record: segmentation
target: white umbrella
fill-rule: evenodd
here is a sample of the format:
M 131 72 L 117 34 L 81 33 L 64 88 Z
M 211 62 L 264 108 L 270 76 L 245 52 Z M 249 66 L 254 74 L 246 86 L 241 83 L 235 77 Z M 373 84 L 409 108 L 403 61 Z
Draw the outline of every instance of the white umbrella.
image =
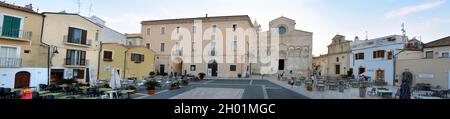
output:
M 96 85 L 96 81 L 95 77 L 94 72 L 95 69 L 92 68 L 95 68 L 91 65 L 89 65 L 89 75 L 90 79 L 89 82 L 90 86 L 95 86 Z
M 116 88 L 121 88 L 121 81 L 119 73 L 118 73 L 116 69 L 115 75 L 113 76 L 115 76 L 115 80 Z
M 109 82 L 109 86 L 113 89 L 117 88 L 116 87 L 116 83 L 114 82 L 116 82 L 116 78 L 115 74 L 116 74 L 115 68 L 112 68 L 111 73 L 111 78 Z

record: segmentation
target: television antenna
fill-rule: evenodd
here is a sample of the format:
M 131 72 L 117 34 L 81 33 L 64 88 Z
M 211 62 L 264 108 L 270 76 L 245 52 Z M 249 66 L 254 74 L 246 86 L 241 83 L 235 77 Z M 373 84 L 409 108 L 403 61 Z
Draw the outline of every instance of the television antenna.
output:
M 81 7 L 81 1 L 79 0 L 77 0 L 78 8 L 78 14 L 80 14 L 80 13 L 81 9 L 80 11 Z

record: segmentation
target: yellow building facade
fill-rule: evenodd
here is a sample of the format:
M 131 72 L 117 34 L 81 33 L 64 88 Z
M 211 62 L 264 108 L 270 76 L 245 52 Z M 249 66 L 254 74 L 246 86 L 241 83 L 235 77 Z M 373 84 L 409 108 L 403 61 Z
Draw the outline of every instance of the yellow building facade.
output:
M 99 25 L 91 21 L 84 17 L 77 14 L 65 13 L 58 13 L 44 12 L 45 18 L 43 34 L 43 41 L 51 46 L 50 64 L 51 66 L 51 81 L 54 81 L 58 79 L 75 79 L 81 83 L 85 83 L 89 82 L 92 77 L 96 77 L 99 58 L 99 48 L 100 44 L 99 39 L 99 33 L 101 32 L 102 26 Z
M 25 7 L 9 4 L 5 2 L 0 2 L 0 80 L 0 87 L 14 88 L 33 87 L 38 87 L 39 84 L 48 84 L 47 53 L 47 48 L 45 45 L 41 45 L 41 29 L 44 16 L 32 10 L 32 6 L 28 5 Z
M 111 70 L 115 69 L 118 72 L 121 79 L 127 79 L 131 78 L 142 79 L 147 76 L 149 76 L 149 73 L 154 71 L 154 52 L 150 49 L 146 48 L 143 46 L 126 46 L 122 44 L 116 43 L 103 43 L 102 46 L 102 50 L 100 63 L 99 68 L 100 68 L 99 79 L 102 80 L 107 80 L 111 79 Z

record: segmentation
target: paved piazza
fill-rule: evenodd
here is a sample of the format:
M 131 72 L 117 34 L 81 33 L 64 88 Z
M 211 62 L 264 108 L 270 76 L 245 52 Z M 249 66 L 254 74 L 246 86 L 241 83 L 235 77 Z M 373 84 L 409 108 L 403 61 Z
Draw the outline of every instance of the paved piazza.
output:
M 241 99 L 243 95 L 244 91 L 244 89 L 234 88 L 196 88 L 192 90 L 191 90 L 173 97 L 169 99 Z
M 278 85 L 266 80 L 250 79 L 215 79 L 211 80 L 207 80 L 195 82 L 190 82 L 190 85 L 177 90 L 163 90 L 154 95 L 146 95 L 144 91 L 140 91 L 137 96 L 133 96 L 134 99 L 309 99 L 309 98 L 286 88 Z

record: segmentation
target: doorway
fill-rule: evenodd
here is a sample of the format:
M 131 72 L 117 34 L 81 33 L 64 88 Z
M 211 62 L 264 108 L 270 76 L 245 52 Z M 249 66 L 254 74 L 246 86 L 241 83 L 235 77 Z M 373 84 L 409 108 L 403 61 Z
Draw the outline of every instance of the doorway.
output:
M 284 70 L 285 68 L 285 60 L 284 59 L 280 59 L 279 61 L 278 70 Z
M 217 72 L 218 68 L 218 65 L 216 61 L 214 60 L 208 64 L 208 70 L 211 70 L 211 76 L 213 77 L 217 77 L 218 75 L 218 70 Z
M 21 72 L 16 73 L 15 78 L 15 84 L 14 88 L 22 88 L 29 87 L 30 83 L 30 75 L 31 75 L 30 73 L 25 71 L 21 71 Z

